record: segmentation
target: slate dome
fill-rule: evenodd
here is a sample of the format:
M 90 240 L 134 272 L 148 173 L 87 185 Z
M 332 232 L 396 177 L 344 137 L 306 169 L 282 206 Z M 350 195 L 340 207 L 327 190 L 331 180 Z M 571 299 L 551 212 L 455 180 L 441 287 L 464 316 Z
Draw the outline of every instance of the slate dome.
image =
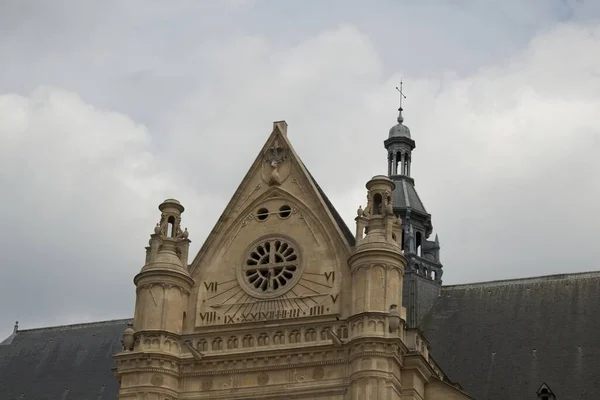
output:
M 396 137 L 405 137 L 410 139 L 411 138 L 410 129 L 406 126 L 403 123 L 404 120 L 401 113 L 402 109 L 398 110 L 400 111 L 398 118 L 397 117 L 398 124 L 394 125 L 389 131 L 389 138 Z

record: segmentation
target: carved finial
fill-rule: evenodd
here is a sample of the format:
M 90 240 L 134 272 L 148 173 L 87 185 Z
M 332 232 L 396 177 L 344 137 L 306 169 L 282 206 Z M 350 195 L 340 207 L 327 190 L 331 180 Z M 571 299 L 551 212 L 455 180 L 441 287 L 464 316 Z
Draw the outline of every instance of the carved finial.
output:
M 364 212 L 361 205 L 359 205 L 359 207 L 357 211 L 357 215 L 358 217 L 362 217 Z
M 401 319 L 401 314 L 397 308 L 397 304 L 391 304 L 388 313 L 389 329 L 390 333 L 394 332 L 399 328 Z
M 17 333 L 18 331 L 19 323 L 20 322 L 16 321 L 15 322 L 13 333 Z
M 123 335 L 122 342 L 124 352 L 125 351 L 131 351 L 133 350 L 134 340 L 135 342 L 134 336 L 135 332 L 133 328 L 133 323 L 129 322 L 126 329 L 124 330 Z
M 189 234 L 187 227 L 186 227 L 183 232 L 182 235 L 183 238 L 186 239 L 188 238 Z
M 154 233 L 157 234 L 159 234 L 161 229 L 160 224 L 161 223 L 157 223 L 154 229 Z

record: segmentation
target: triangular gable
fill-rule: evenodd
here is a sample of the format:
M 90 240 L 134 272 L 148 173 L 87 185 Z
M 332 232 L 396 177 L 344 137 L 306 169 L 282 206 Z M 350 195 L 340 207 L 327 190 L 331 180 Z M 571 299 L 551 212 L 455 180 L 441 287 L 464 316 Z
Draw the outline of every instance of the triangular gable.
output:
M 313 190 L 325 207 L 331 220 L 333 221 L 340 238 L 346 246 L 351 247 L 355 246 L 355 237 L 322 189 L 308 170 L 293 148 L 287 137 L 287 123 L 284 121 L 277 121 L 273 123 L 273 130 L 254 162 L 247 172 L 243 179 L 218 220 L 197 254 L 190 266 L 190 271 L 193 275 L 195 269 L 206 252 L 213 244 L 217 231 L 218 233 L 230 216 L 230 211 L 235 207 L 237 200 L 247 189 L 249 179 L 264 162 L 263 156 L 273 141 L 277 138 L 281 138 L 289 149 L 290 153 L 296 160 L 307 178 L 310 182 Z
M 287 125 L 283 122 L 275 122 L 273 131 L 191 265 L 190 272 L 196 283 L 193 292 L 195 309 L 189 311 L 195 315 L 195 327 L 254 322 L 259 318 L 295 320 L 299 317 L 339 316 L 348 310 L 349 274 L 347 262 L 354 239 L 350 231 L 294 150 L 286 135 Z

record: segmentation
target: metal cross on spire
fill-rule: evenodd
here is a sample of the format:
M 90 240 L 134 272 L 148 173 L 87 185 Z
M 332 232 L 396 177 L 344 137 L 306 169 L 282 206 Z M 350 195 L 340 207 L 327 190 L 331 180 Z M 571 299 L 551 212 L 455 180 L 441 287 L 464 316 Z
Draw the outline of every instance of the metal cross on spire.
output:
M 400 97 L 399 100 L 399 104 L 401 110 L 402 108 L 402 100 L 403 98 L 406 99 L 406 97 L 403 92 L 402 89 L 403 83 L 401 79 L 400 86 L 398 87 L 396 87 L 396 89 L 399 93 Z

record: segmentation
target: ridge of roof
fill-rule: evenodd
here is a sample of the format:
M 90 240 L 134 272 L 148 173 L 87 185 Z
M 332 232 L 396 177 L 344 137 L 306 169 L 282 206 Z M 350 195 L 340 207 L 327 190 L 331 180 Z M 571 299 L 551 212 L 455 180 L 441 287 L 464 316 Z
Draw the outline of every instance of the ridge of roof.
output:
M 599 271 L 595 271 L 561 274 L 546 275 L 530 277 L 509 279 L 488 281 L 477 282 L 462 284 L 442 286 L 442 291 L 451 290 L 458 290 L 475 288 L 494 287 L 515 284 L 531 284 L 552 281 L 558 281 L 593 278 L 600 278 L 600 269 Z
M 18 333 L 28 332 L 47 331 L 71 329 L 79 329 L 92 327 L 123 324 L 132 321 L 133 318 L 127 318 L 125 319 L 118 319 L 99 321 L 92 322 L 71 324 L 51 326 L 49 327 L 44 327 L 25 329 L 19 329 Z

